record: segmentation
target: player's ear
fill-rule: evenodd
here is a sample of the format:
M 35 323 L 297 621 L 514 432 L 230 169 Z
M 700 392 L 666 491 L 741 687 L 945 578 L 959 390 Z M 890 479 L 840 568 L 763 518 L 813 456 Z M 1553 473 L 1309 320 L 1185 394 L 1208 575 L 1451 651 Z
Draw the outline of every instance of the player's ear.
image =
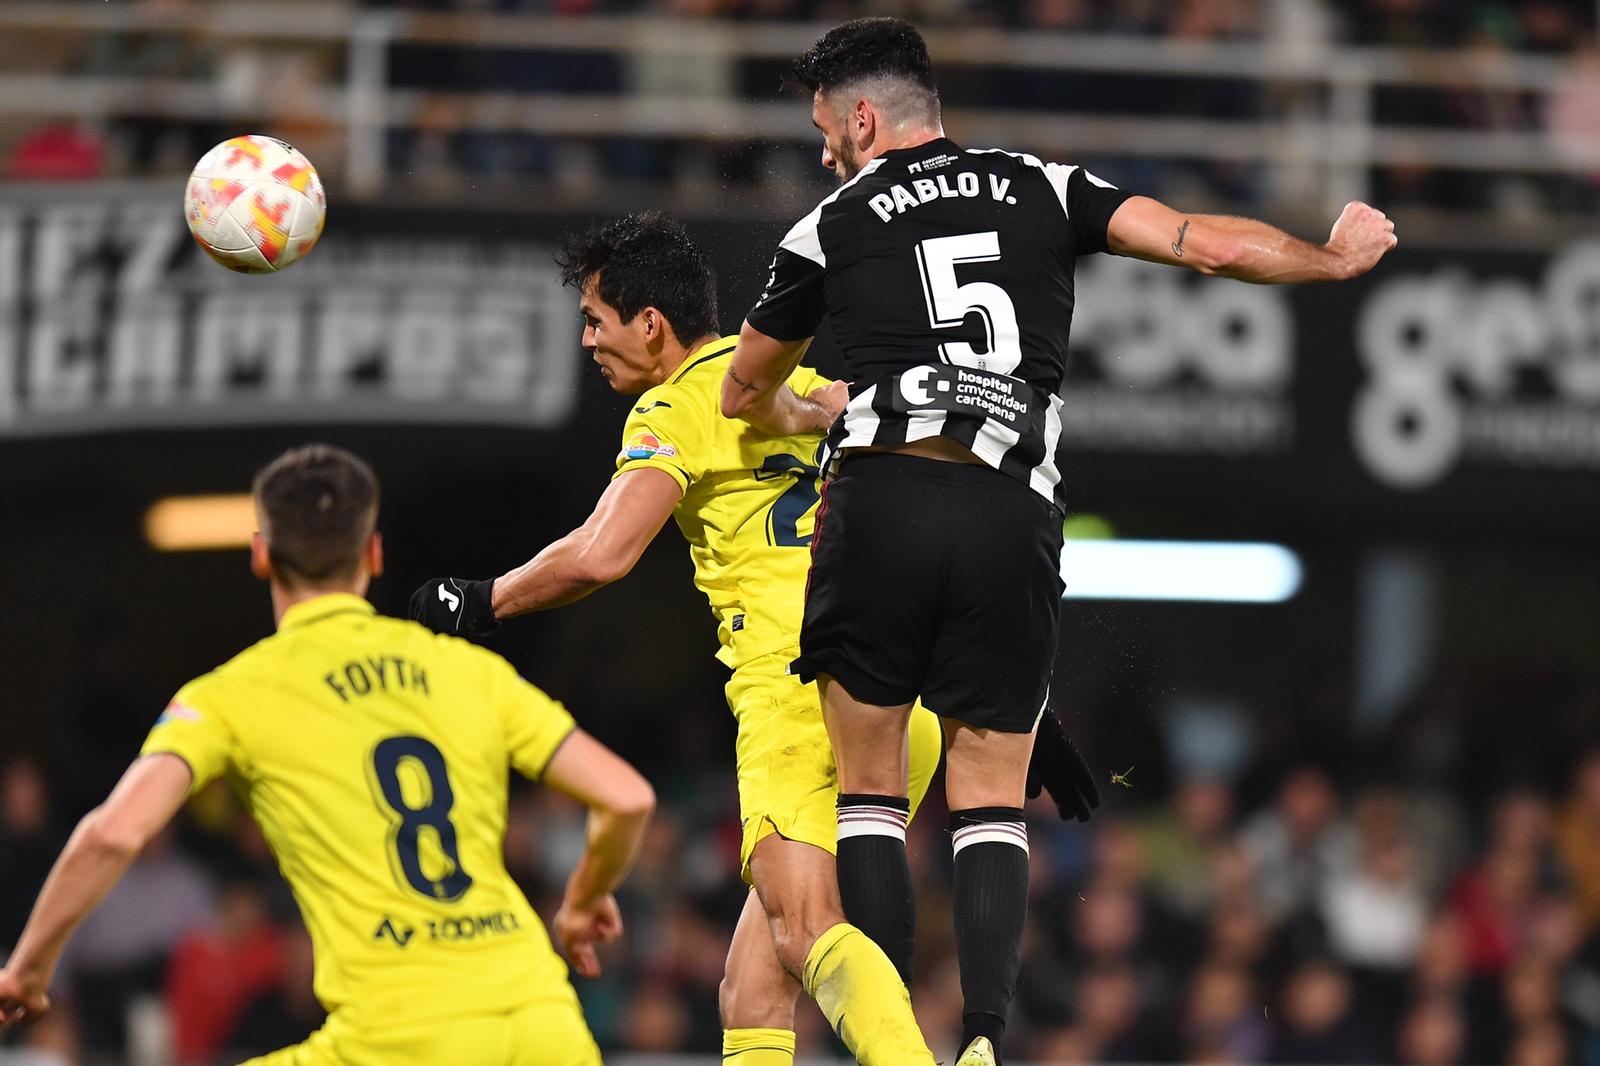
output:
M 665 317 L 659 310 L 653 307 L 646 307 L 641 313 L 643 321 L 644 337 L 647 344 L 653 345 L 658 343 L 664 338 L 665 330 Z
M 852 121 L 846 133 L 853 134 L 857 145 L 863 148 L 872 144 L 876 134 L 877 118 L 876 112 L 871 102 L 864 98 L 857 101 Z
M 261 532 L 254 531 L 251 538 L 250 568 L 252 573 L 257 579 L 265 581 L 270 580 L 272 575 L 271 563 L 265 539 Z
M 373 578 L 381 576 L 384 566 L 384 558 L 382 538 L 381 533 L 374 531 L 369 539 L 364 552 L 366 569 Z

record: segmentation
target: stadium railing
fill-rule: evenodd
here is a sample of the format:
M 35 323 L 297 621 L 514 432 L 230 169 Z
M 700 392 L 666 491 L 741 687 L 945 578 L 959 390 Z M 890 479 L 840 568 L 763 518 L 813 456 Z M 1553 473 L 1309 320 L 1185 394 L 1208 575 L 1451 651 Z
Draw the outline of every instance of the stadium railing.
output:
M 1305 207 L 1307 176 L 1320 212 L 1369 195 L 1372 167 L 1411 165 L 1461 171 L 1588 176 L 1600 171 L 1600 139 L 1577 132 L 1559 139 L 1540 128 L 1486 129 L 1395 124 L 1374 112 L 1374 94 L 1384 88 L 1522 92 L 1541 102 L 1573 74 L 1563 58 L 1502 52 L 1340 46 L 1302 35 L 1258 41 L 1186 41 L 1128 36 L 1054 34 L 971 28 L 928 30 L 929 46 L 941 70 L 1026 71 L 1243 83 L 1294 97 L 1294 106 L 1268 102 L 1259 117 L 1130 114 L 1102 101 L 1091 112 L 1065 99 L 1056 111 L 1035 106 L 949 107 L 945 119 L 951 135 L 1031 147 L 1070 146 L 1076 157 L 1110 156 L 1158 160 L 1223 159 L 1299 173 L 1301 181 L 1274 181 Z M 726 91 L 699 99 L 664 91 L 583 93 L 425 90 L 392 85 L 391 45 L 433 45 L 606 55 L 624 60 L 670 56 L 699 61 L 790 58 L 814 40 L 824 25 L 626 17 L 565 17 L 364 10 L 334 5 L 221 2 L 152 10 L 143 5 L 0 0 L 0 36 L 21 31 L 87 35 L 137 31 L 200 35 L 211 45 L 232 42 L 308 43 L 344 50 L 344 77 L 311 90 L 309 101 L 342 129 L 346 155 L 340 167 L 348 193 L 375 195 L 389 178 L 385 142 L 391 130 L 411 128 L 429 105 L 448 105 L 467 129 L 551 136 L 648 137 L 704 143 L 758 142 L 813 147 L 815 132 L 793 101 L 739 99 L 731 76 Z M 0 116 L 72 116 L 90 120 L 128 114 L 239 121 L 291 118 L 271 93 L 246 101 L 222 97 L 210 78 L 165 79 L 154 94 L 145 79 L 15 71 L 0 74 Z

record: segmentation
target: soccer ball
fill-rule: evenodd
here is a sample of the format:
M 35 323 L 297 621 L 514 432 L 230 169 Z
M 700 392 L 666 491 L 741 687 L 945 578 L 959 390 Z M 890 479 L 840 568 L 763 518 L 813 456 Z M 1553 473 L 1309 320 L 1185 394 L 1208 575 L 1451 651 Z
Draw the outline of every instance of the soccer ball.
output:
M 189 229 L 202 248 L 221 265 L 240 273 L 257 274 L 280 271 L 303 257 L 317 242 L 325 222 L 326 198 L 317 173 L 305 156 L 283 141 L 260 135 L 237 136 L 215 146 L 201 158 L 188 180 L 185 197 L 185 213 Z

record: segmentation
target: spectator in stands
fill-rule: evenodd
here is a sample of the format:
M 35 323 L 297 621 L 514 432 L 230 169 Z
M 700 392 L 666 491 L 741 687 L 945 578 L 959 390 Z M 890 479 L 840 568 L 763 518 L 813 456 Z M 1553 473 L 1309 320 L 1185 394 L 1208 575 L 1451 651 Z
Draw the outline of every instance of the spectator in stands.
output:
M 1255 866 L 1257 895 L 1270 919 L 1277 921 L 1309 911 L 1317 905 L 1328 877 L 1334 870 L 1348 867 L 1352 844 L 1348 828 L 1338 820 L 1338 799 L 1326 771 L 1311 765 L 1292 770 L 1281 784 L 1276 807 L 1249 820 L 1242 831 L 1242 841 Z
M 49 791 L 40 764 L 30 756 L 20 754 L 9 757 L 0 767 L 0 871 L 4 872 L 0 879 L 0 957 L 8 954 L 26 921 L 33 900 L 64 843 L 64 835 L 56 825 Z
M 1143 851 L 1147 858 L 1149 884 L 1156 898 L 1176 913 L 1195 920 L 1212 904 L 1213 872 L 1220 850 L 1226 845 L 1232 817 L 1232 796 L 1227 786 L 1220 781 L 1202 776 L 1180 780 L 1171 804 L 1160 807 L 1140 827 Z
M 37 127 L 17 144 L 7 165 L 6 175 L 9 180 L 21 182 L 61 182 L 93 180 L 102 176 L 106 165 L 106 148 L 103 137 L 82 123 L 50 122 Z
M 24 1038 L 10 1049 L 0 1042 L 0 1066 L 75 1066 L 81 1061 L 79 1056 L 80 1044 L 70 1009 L 57 1006 L 38 1023 L 25 1029 Z
M 1271 1062 L 1301 1066 L 1340 1066 L 1344 1064 L 1371 1061 L 1373 1050 L 1363 1037 L 1363 1029 L 1353 1010 L 1350 983 L 1345 974 L 1329 959 L 1314 959 L 1303 964 L 1290 975 L 1279 1010 L 1278 1027 L 1272 1043 Z
M 1460 1009 L 1448 999 L 1433 996 L 1420 1002 L 1406 1015 L 1397 1050 L 1401 1061 L 1412 1066 L 1455 1066 L 1462 1061 L 1466 1045 L 1466 1030 Z
M 1575 1060 L 1569 1048 L 1569 1042 L 1561 1026 L 1553 1022 L 1543 1022 L 1521 1030 L 1509 1048 L 1507 1057 L 1503 1061 L 1509 1066 L 1567 1066 Z
M 271 987 L 246 1004 L 223 1046 L 228 1049 L 230 1058 L 241 1059 L 300 1043 L 323 1024 L 326 1015 L 313 993 L 314 959 L 312 943 L 304 928 L 280 930 L 277 937 L 279 965 Z
M 83 922 L 65 953 L 59 975 L 74 994 L 85 1044 L 92 1052 L 120 1051 L 126 1040 L 125 1018 L 129 1004 L 142 997 L 156 998 L 162 986 L 167 962 L 177 944 L 190 932 L 210 925 L 215 915 L 215 890 L 204 869 L 176 847 L 173 830 L 158 836 L 135 861 L 98 909 Z
M 1215 1061 L 1252 1062 L 1264 1059 L 1268 1048 L 1269 1038 L 1262 1002 L 1258 999 L 1251 976 L 1238 968 L 1209 964 L 1198 969 L 1191 981 L 1182 1027 L 1185 1040 L 1192 1053 L 1203 1050 L 1209 1056 L 1221 1051 L 1227 1057 Z
M 1077 1010 L 1077 1030 L 1093 1049 L 1093 1057 L 1099 1061 L 1114 1063 L 1148 1062 L 1156 1057 L 1160 1049 L 1142 1009 L 1141 990 L 1137 973 L 1128 965 L 1112 963 L 1094 968 L 1085 974 L 1072 998 Z
M 224 889 L 213 925 L 191 931 L 179 942 L 171 958 L 166 977 L 166 998 L 172 1023 L 174 1052 L 180 1066 L 203 1066 L 214 1061 L 225 1048 L 243 1010 L 275 984 L 282 966 L 282 949 L 278 932 L 268 921 L 266 905 L 259 890 L 249 881 L 236 881 Z
M 1358 866 L 1334 871 L 1324 887 L 1320 910 L 1332 952 L 1350 968 L 1359 1010 L 1371 1023 L 1388 1030 L 1397 1022 L 1412 963 L 1427 922 L 1427 907 L 1410 840 L 1403 831 L 1403 807 L 1392 793 L 1366 793 L 1358 803 Z
M 1600 748 L 1586 754 L 1579 765 L 1569 799 L 1561 815 L 1557 836 L 1559 852 L 1585 925 L 1590 931 L 1600 929 Z

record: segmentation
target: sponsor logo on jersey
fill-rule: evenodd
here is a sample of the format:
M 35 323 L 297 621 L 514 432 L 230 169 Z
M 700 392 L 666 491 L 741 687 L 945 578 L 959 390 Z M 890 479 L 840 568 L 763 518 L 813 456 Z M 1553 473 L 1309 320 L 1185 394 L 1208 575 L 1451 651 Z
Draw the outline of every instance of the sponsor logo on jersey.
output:
M 187 721 L 201 721 L 201 715 L 195 710 L 176 701 L 170 702 L 157 719 L 157 726 L 180 720 Z
M 656 408 L 665 408 L 669 409 L 673 406 L 669 402 L 657 400 L 646 406 L 639 406 L 634 409 L 636 413 L 644 414 Z
M 622 455 L 626 460 L 640 460 L 660 457 L 664 458 L 676 456 L 677 452 L 673 446 L 664 443 L 655 435 L 648 433 L 639 433 L 630 439 L 623 448 Z

